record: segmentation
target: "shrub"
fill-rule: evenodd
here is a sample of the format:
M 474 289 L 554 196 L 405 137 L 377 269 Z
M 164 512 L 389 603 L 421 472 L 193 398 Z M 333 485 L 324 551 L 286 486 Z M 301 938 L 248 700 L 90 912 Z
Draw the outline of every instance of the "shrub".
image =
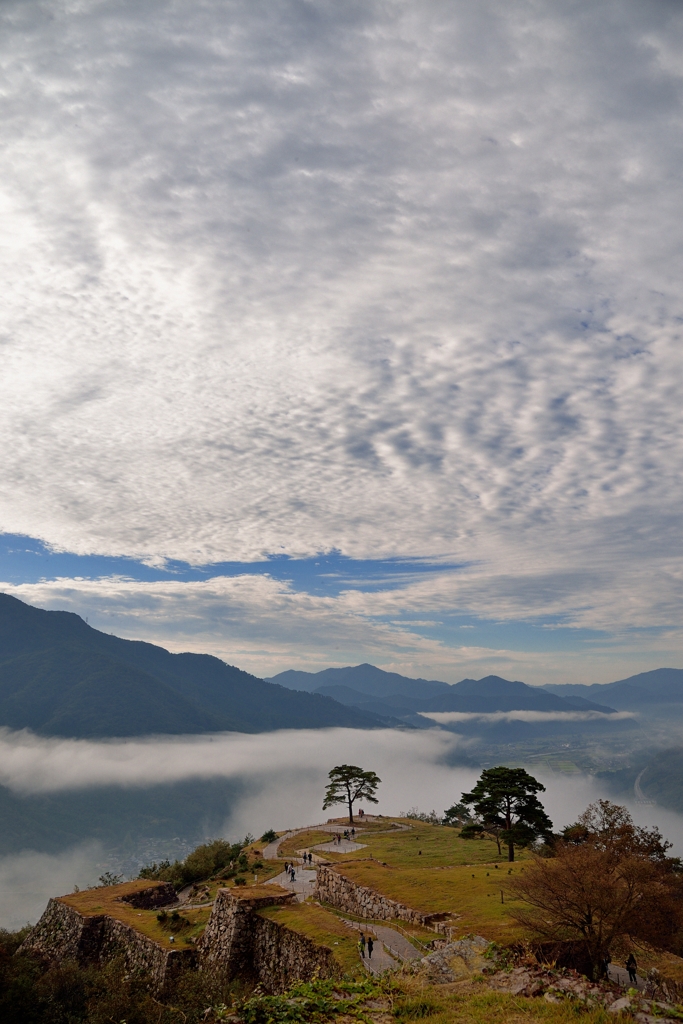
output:
M 420 812 L 416 806 L 406 811 L 400 811 L 400 817 L 432 824 L 441 824 L 441 820 L 434 809 L 429 812 Z
M 243 841 L 232 844 L 223 839 L 213 840 L 199 846 L 186 857 L 184 861 L 176 861 L 171 863 L 167 860 L 142 867 L 139 873 L 138 878 L 168 881 L 178 890 L 187 884 L 212 877 L 237 863 L 241 870 L 248 870 L 248 858 L 242 851 L 248 840 L 253 842 L 253 837 L 247 835 Z

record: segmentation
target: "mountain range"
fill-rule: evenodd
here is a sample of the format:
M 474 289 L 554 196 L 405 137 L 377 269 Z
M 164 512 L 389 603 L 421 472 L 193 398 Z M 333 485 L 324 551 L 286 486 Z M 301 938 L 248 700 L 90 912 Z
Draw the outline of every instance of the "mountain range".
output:
M 218 731 L 262 732 L 282 728 L 321 728 L 333 726 L 372 728 L 387 724 L 377 716 L 340 703 L 324 695 L 296 691 L 255 677 L 212 656 L 188 653 L 174 654 L 146 642 L 125 640 L 92 628 L 76 614 L 62 611 L 48 611 L 30 606 L 11 596 L 0 593 L 0 725 L 15 729 L 28 728 L 40 734 L 75 737 L 121 737 L 150 734 L 182 734 Z
M 0 726 L 31 729 L 38 734 L 75 737 L 120 737 L 156 734 L 181 734 L 225 731 L 260 732 L 286 728 L 374 728 L 392 726 L 433 728 L 432 714 L 455 713 L 467 716 L 484 716 L 508 712 L 549 712 L 560 725 L 543 725 L 547 733 L 576 723 L 576 711 L 600 713 L 586 716 L 572 729 L 625 728 L 625 723 L 609 717 L 617 710 L 637 711 L 642 715 L 683 702 L 683 670 L 660 669 L 609 684 L 533 686 L 491 675 L 479 680 L 467 678 L 453 685 L 437 680 L 413 679 L 366 664 L 311 673 L 289 670 L 264 681 L 210 655 L 187 653 L 175 654 L 150 643 L 122 639 L 96 630 L 74 613 L 37 609 L 7 594 L 0 594 Z M 465 732 L 480 731 L 484 727 L 530 734 L 541 727 L 532 714 L 525 723 L 459 719 L 441 724 Z
M 543 687 L 546 691 L 568 699 L 579 697 L 592 700 L 604 699 L 619 710 L 636 710 L 647 715 L 658 717 L 666 713 L 666 707 L 683 704 L 683 669 L 660 668 L 606 684 L 569 684 L 547 685 Z
M 540 687 L 532 687 L 520 681 L 512 681 L 491 675 L 478 680 L 465 679 L 453 685 L 433 680 L 415 679 L 384 671 L 368 664 L 339 669 L 327 669 L 317 673 L 288 671 L 272 677 L 271 681 L 333 698 L 340 703 L 388 718 L 392 716 L 407 724 L 427 729 L 434 724 L 428 713 L 455 712 L 474 715 L 483 715 L 514 711 L 566 712 L 589 711 L 610 714 L 616 712 L 614 708 L 579 695 L 559 696 Z M 456 725 L 460 731 L 465 727 L 461 721 Z

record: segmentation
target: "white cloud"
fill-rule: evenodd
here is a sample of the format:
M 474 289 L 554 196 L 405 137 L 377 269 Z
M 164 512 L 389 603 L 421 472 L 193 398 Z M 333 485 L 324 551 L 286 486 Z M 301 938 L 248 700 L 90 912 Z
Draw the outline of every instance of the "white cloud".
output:
M 540 722 L 619 720 L 636 718 L 637 714 L 630 712 L 619 712 L 605 713 L 592 711 L 560 712 L 526 711 L 518 711 L 483 713 L 447 712 L 417 712 L 422 716 L 439 724 L 454 724 L 460 722 L 479 721 L 483 724 L 507 721 Z
M 209 653 L 263 677 L 293 667 L 315 672 L 330 665 L 347 665 L 368 661 L 404 675 L 450 681 L 495 674 L 537 684 L 571 682 L 610 682 L 662 664 L 678 664 L 683 658 L 683 634 L 676 624 L 661 632 L 623 633 L 577 644 L 577 650 L 533 650 L 533 639 L 521 650 L 495 644 L 495 628 L 488 643 L 472 643 L 468 629 L 442 639 L 420 634 L 419 623 L 394 619 L 399 612 L 442 614 L 457 606 L 504 623 L 520 618 L 533 607 L 539 613 L 570 615 L 578 581 L 564 590 L 559 579 L 554 594 L 551 580 L 538 579 L 536 588 L 521 573 L 516 582 L 475 566 L 470 572 L 434 574 L 389 591 L 342 591 L 338 597 L 306 593 L 268 576 L 217 577 L 201 582 L 170 581 L 149 583 L 117 578 L 53 580 L 33 584 L 3 585 L 2 590 L 39 607 L 71 610 L 86 618 L 95 628 L 125 637 L 155 642 L 173 651 Z M 594 619 L 584 609 L 573 624 L 619 630 L 620 614 L 637 614 L 650 624 L 654 615 L 642 580 L 629 594 L 606 588 L 600 594 Z M 670 616 L 675 606 L 670 594 L 666 609 L 660 593 L 662 617 Z
M 0 857 L 0 927 L 13 930 L 35 922 L 41 915 L 49 898 L 71 892 L 76 884 L 82 889 L 96 883 L 99 876 L 106 868 L 106 855 L 99 844 L 91 843 L 57 854 L 49 854 L 28 850 L 15 855 Z
M 678 5 L 636 3 L 450 3 L 206 2 L 95 0 L 77 5 L 6 2 L 0 15 L 0 172 L 3 379 L 0 385 L 0 526 L 39 537 L 70 550 L 195 560 L 252 558 L 264 552 L 454 556 L 485 565 L 482 575 L 445 588 L 454 607 L 500 609 L 514 619 L 551 606 L 581 625 L 668 626 L 680 620 L 681 390 L 681 112 L 683 19 Z
M 441 762 L 459 747 L 466 747 L 468 742 L 442 731 L 416 731 L 331 729 L 327 730 L 284 730 L 274 733 L 252 734 L 230 733 L 183 737 L 153 737 L 128 741 L 101 742 L 43 738 L 26 730 L 14 731 L 2 728 L 0 732 L 0 784 L 19 794 L 46 793 L 110 786 L 144 787 L 195 778 L 245 778 L 270 779 L 284 774 L 284 781 L 295 763 L 304 774 L 313 771 L 321 780 L 339 758 L 372 760 L 378 770 L 389 774 L 388 786 L 391 793 L 396 793 L 396 772 L 400 764 L 410 763 L 417 774 L 448 771 Z

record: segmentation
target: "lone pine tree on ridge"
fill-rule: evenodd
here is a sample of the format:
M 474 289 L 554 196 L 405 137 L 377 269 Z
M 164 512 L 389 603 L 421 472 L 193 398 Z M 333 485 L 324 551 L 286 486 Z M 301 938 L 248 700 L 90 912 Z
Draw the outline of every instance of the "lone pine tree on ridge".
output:
M 349 818 L 349 824 L 354 825 L 353 812 L 353 803 L 360 799 L 377 804 L 375 793 L 381 781 L 374 771 L 367 771 L 357 766 L 343 764 L 334 768 L 328 773 L 330 781 L 326 788 L 323 806 L 324 810 L 335 804 L 344 803 L 348 804 Z

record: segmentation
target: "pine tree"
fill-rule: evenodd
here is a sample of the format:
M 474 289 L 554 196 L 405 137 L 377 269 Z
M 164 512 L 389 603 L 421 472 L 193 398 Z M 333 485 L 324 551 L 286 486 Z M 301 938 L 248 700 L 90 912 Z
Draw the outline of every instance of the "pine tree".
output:
M 536 794 L 546 790 L 544 786 L 522 768 L 509 768 L 501 766 L 485 770 L 471 792 L 462 794 L 462 803 L 472 806 L 477 819 L 474 823 L 466 825 L 460 833 L 463 838 L 472 838 L 478 835 L 491 835 L 497 842 L 499 853 L 501 852 L 501 842 L 508 846 L 508 861 L 514 861 L 514 847 L 527 845 L 541 838 L 548 839 L 552 833 L 552 824 Z

